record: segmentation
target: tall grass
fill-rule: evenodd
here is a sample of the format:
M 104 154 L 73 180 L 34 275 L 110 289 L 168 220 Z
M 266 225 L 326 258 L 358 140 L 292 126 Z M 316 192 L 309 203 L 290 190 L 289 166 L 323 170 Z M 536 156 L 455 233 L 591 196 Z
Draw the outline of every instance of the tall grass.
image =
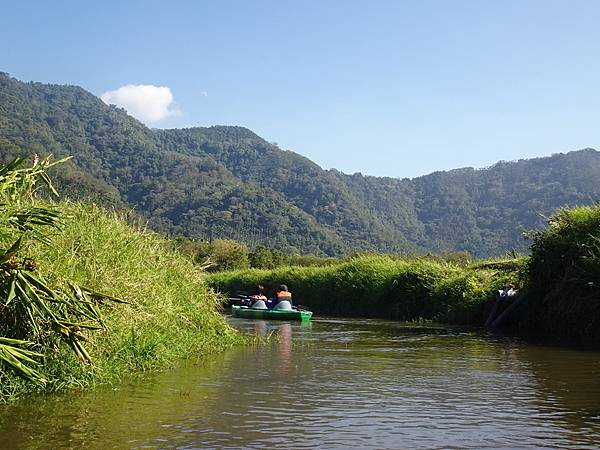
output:
M 92 360 L 83 343 L 90 331 L 106 329 L 100 310 L 100 304 L 109 301 L 121 302 L 116 299 L 81 287 L 71 280 L 63 288 L 54 286 L 45 279 L 43 272 L 39 270 L 37 261 L 32 257 L 29 247 L 31 241 L 46 245 L 50 244 L 49 233 L 61 230 L 61 214 L 50 205 L 35 202 L 35 195 L 42 181 L 53 194 L 58 195 L 47 174 L 47 169 L 66 160 L 51 162 L 49 157 L 42 160 L 35 157 L 29 167 L 23 167 L 25 158 L 17 158 L 7 165 L 0 167 L 0 364 L 4 370 L 15 374 L 33 384 L 46 384 L 47 380 L 38 369 L 41 358 L 47 358 L 51 349 L 62 345 L 68 345 L 81 361 L 90 364 Z
M 270 293 L 281 283 L 285 283 L 292 290 L 295 303 L 308 306 L 318 314 L 347 316 L 380 317 L 401 320 L 416 320 L 420 319 L 467 323 L 483 323 L 489 298 L 510 279 L 514 279 L 518 274 L 516 268 L 523 264 L 520 260 L 510 267 L 495 267 L 465 266 L 453 263 L 422 258 L 403 259 L 373 255 L 358 257 L 350 261 L 327 267 L 285 267 L 272 270 L 251 270 L 216 273 L 209 276 L 208 283 L 226 295 L 233 296 L 239 293 L 251 293 L 257 284 L 263 284 Z
M 512 324 L 516 328 L 523 331 L 541 333 L 558 338 L 567 338 L 588 345 L 600 346 L 600 205 L 567 209 L 561 209 L 549 219 L 547 228 L 532 235 L 531 257 L 529 267 L 529 286 L 530 296 L 521 314 L 516 317 Z
M 77 203 L 62 202 L 55 208 L 66 216 L 62 230 L 51 235 L 51 246 L 36 242 L 28 250 L 40 273 L 56 288 L 67 288 L 71 282 L 122 300 L 128 304 L 112 305 L 106 302 L 103 306 L 106 329 L 94 333 L 85 333 L 86 347 L 94 364 L 83 364 L 67 348 L 52 341 L 52 348 L 44 348 L 47 354 L 40 371 L 47 382 L 43 385 L 32 384 L 6 368 L 0 369 L 0 396 L 4 399 L 32 390 L 50 391 L 70 387 L 84 387 L 99 383 L 116 382 L 132 372 L 161 369 L 172 366 L 183 358 L 197 357 L 229 347 L 241 341 L 241 336 L 226 324 L 220 310 L 220 303 L 205 283 L 203 273 L 190 261 L 171 250 L 172 245 L 154 233 L 130 227 L 122 217 L 104 212 L 96 206 Z M 50 345 L 42 340 L 37 348 Z

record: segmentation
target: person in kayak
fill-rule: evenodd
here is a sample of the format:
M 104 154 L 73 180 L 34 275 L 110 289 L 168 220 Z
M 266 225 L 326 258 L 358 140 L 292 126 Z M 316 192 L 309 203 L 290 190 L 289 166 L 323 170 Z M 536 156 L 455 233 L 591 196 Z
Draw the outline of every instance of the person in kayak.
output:
M 250 296 L 251 299 L 257 300 L 261 300 L 266 301 L 267 299 L 266 295 L 264 293 L 264 287 L 261 285 L 257 285 L 256 289 L 256 293 Z
M 275 294 L 274 298 L 270 301 L 268 305 L 270 309 L 283 309 L 288 310 L 292 309 L 292 295 L 287 286 L 283 284 L 279 286 L 279 287 Z
M 258 285 L 256 289 L 256 293 L 250 296 L 251 303 L 251 308 L 258 309 L 267 309 L 267 304 L 266 306 L 267 298 L 264 293 L 264 288 L 262 285 Z

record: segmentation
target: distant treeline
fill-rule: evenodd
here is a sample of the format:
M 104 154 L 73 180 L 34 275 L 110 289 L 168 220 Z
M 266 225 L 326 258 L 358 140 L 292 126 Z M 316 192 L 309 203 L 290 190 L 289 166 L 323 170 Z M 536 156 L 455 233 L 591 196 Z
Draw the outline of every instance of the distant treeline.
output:
M 249 269 L 272 269 L 291 266 L 302 267 L 319 267 L 335 265 L 355 259 L 362 256 L 381 256 L 374 252 L 356 252 L 347 256 L 338 258 L 309 255 L 292 254 L 279 250 L 259 245 L 252 249 L 244 243 L 231 239 L 217 239 L 210 241 L 199 241 L 183 237 L 178 237 L 173 240 L 174 248 L 191 258 L 194 262 L 209 272 L 214 272 Z M 474 260 L 468 252 L 446 252 L 438 254 L 423 254 L 418 258 L 441 262 L 453 262 L 463 266 Z M 400 254 L 390 254 L 386 257 L 398 260 L 404 260 L 408 256 Z

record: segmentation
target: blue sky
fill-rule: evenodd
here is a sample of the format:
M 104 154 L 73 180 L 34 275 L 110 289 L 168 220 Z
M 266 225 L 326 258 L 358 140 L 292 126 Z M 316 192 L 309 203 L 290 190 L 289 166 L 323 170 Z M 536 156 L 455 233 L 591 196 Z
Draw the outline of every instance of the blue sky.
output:
M 547 155 L 588 147 L 600 148 L 600 2 L 594 1 L 333 1 L 104 1 L 96 3 L 79 1 L 27 2 L 3 1 L 0 18 L 0 69 L 22 80 L 79 85 L 97 95 L 128 85 L 168 87 L 174 102 L 167 107 L 173 114 L 148 125 L 163 128 L 224 124 L 246 126 L 268 140 L 306 156 L 326 168 L 381 176 L 408 177 L 465 166 L 484 167 L 499 161 Z

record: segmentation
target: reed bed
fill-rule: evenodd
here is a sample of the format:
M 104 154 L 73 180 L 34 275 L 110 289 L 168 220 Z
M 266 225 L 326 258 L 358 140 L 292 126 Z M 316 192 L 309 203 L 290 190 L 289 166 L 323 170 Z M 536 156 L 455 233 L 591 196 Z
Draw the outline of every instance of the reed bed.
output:
M 523 264 L 523 258 L 517 259 L 507 267 L 493 267 L 465 266 L 445 261 L 434 261 L 428 258 L 402 258 L 370 255 L 358 257 L 334 266 L 320 267 L 285 267 L 272 270 L 251 270 L 224 272 L 209 275 L 207 281 L 212 287 L 227 296 L 234 296 L 243 293 L 251 293 L 257 284 L 265 286 L 268 292 L 273 292 L 279 284 L 284 283 L 292 290 L 295 303 L 307 306 L 318 314 L 361 317 L 377 317 L 398 320 L 432 320 L 459 323 L 483 323 L 493 293 L 507 282 L 519 276 L 519 269 Z

